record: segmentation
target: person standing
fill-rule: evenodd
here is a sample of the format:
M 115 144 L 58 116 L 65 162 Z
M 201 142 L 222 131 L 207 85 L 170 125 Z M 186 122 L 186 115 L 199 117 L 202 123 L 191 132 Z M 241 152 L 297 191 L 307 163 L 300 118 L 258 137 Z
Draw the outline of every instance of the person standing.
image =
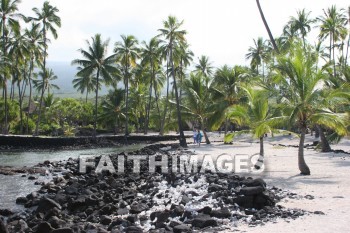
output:
M 203 135 L 199 129 L 198 128 L 197 137 L 197 141 L 199 148 L 200 146 Z
M 194 144 L 197 144 L 197 132 L 196 128 L 194 128 L 193 133 Z

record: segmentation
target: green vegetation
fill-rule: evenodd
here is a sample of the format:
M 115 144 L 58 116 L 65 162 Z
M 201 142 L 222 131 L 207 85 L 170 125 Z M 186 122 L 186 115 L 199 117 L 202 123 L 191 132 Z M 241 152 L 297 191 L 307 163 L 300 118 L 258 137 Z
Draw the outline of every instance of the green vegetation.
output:
M 180 145 L 186 146 L 184 130 L 194 126 L 203 130 L 207 144 L 211 143 L 205 131 L 225 128 L 226 142 L 232 140 L 233 134 L 228 133 L 229 126 L 234 126 L 252 134 L 260 140 L 260 156 L 264 156 L 264 135 L 279 129 L 286 129 L 300 135 L 299 157 L 299 168 L 302 174 L 310 174 L 310 170 L 304 160 L 304 143 L 305 135 L 308 130 L 316 130 L 320 134 L 322 151 L 330 150 L 329 140 L 338 140 L 349 133 L 350 68 L 349 64 L 350 22 L 346 10 L 331 6 L 315 19 L 310 18 L 310 12 L 305 9 L 299 10 L 290 19 L 282 29 L 281 37 L 273 38 L 258 0 L 257 5 L 270 39 L 258 38 L 253 40 L 252 46 L 247 49 L 246 59 L 250 62 L 250 67 L 228 64 L 214 68 L 209 57 L 202 55 L 195 60 L 188 42 L 182 21 L 171 15 L 163 23 L 163 28 L 158 30 L 159 34 L 147 41 L 140 42 L 132 35 L 122 35 L 112 48 L 109 48 L 109 39 L 105 39 L 99 34 L 92 35 L 91 40 L 86 40 L 86 46 L 79 49 L 81 57 L 73 58 L 72 65 L 77 67 L 76 77 L 71 83 L 77 91 L 85 94 L 85 99 L 56 98 L 51 90 L 59 87 L 52 84 L 53 79 L 58 78 L 46 64 L 47 52 L 49 41 L 48 37 L 57 38 L 61 21 L 57 8 L 45 2 L 41 10 L 33 8 L 34 17 L 22 16 L 18 10 L 19 0 L 1 0 L 0 13 L 1 17 L 0 84 L 0 128 L 2 133 L 64 136 L 85 135 L 96 136 L 97 132 L 123 133 L 142 132 L 146 134 L 151 130 L 163 134 L 169 130 L 176 130 L 180 135 Z M 308 41 L 308 35 L 311 30 L 319 30 L 318 43 Z M 99 96 L 99 90 L 104 86 L 110 89 L 106 96 Z M 94 99 L 89 99 L 89 94 L 95 92 Z

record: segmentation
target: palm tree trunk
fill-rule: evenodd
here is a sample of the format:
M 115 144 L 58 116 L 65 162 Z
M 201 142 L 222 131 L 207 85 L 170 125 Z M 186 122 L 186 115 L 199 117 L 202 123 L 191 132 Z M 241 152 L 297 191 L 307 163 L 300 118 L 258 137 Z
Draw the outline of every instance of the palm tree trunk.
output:
M 129 98 L 129 90 L 128 83 L 129 79 L 128 74 L 128 68 L 126 68 L 125 75 L 126 73 L 125 84 L 125 92 L 126 90 L 125 97 L 125 136 L 128 136 L 129 135 L 128 126 L 128 114 Z
M 205 128 L 206 128 L 203 122 L 201 125 L 201 129 L 204 135 L 204 136 L 206 143 L 207 144 L 211 144 L 211 143 L 207 135 Z
M 260 151 L 259 156 L 260 154 L 258 161 L 257 159 L 257 163 L 253 166 L 257 169 L 260 169 L 262 166 L 264 162 L 264 136 L 261 136 L 259 139 L 260 147 Z
M 39 107 L 38 112 L 38 118 L 36 123 L 35 134 L 33 135 L 38 136 L 39 128 L 39 126 L 41 118 L 41 114 L 43 99 L 44 94 L 45 90 L 45 84 L 42 88 L 42 90 L 41 94 Z
M 93 138 L 96 143 L 96 139 L 97 123 L 97 119 L 98 103 L 98 96 L 99 78 L 99 74 L 100 70 L 98 68 L 96 76 L 96 88 L 95 105 L 94 121 L 94 125 Z
M 279 50 L 273 37 L 269 27 L 265 18 L 262 10 L 260 4 L 259 0 L 256 0 L 257 5 L 262 19 L 269 36 L 271 42 L 273 46 L 275 51 L 278 53 L 279 53 Z
M 18 81 L 18 87 L 19 99 L 19 103 L 20 107 L 19 105 L 20 117 L 20 134 L 23 134 L 23 119 L 22 104 L 22 96 L 20 84 Z
M 144 130 L 144 134 L 147 134 L 148 132 L 149 119 L 150 113 L 151 101 L 153 86 L 154 72 L 154 68 L 152 60 L 151 62 L 151 76 L 149 92 L 150 92 L 149 94 L 149 98 L 147 107 L 146 112 L 146 117 Z
M 159 102 L 158 104 L 159 100 L 158 95 L 155 87 L 154 86 L 155 99 L 157 110 L 159 118 L 160 120 L 161 116 L 160 109 L 159 106 Z M 160 125 L 159 131 L 161 127 L 161 122 L 160 124 L 159 127 Z
M 175 74 L 174 64 L 172 58 L 172 46 L 170 46 L 170 58 L 172 69 L 172 74 L 174 81 L 174 85 L 176 104 L 178 125 L 180 136 L 179 140 L 180 146 L 185 147 L 187 147 L 187 144 L 186 139 L 184 135 L 182 124 L 180 107 L 179 103 L 179 99 L 177 85 Z
M 335 45 L 334 44 L 335 42 L 333 37 L 333 47 L 332 45 L 333 53 L 333 65 L 334 73 L 334 77 L 336 77 L 336 69 L 335 54 Z
M 7 83 L 5 75 L 3 78 L 4 78 L 4 91 L 5 107 L 5 121 L 3 130 L 3 134 L 7 135 L 8 133 L 8 107 L 7 90 Z
M 348 8 L 348 18 L 349 30 L 348 39 L 346 52 L 345 61 L 345 63 L 343 64 L 347 65 L 347 61 L 348 55 L 350 44 L 350 5 Z
M 299 145 L 298 154 L 298 166 L 300 171 L 302 175 L 310 175 L 310 170 L 306 163 L 304 159 L 304 144 L 306 131 L 306 127 L 304 126 L 301 127 L 301 132 Z
M 170 82 L 168 72 L 168 61 L 167 64 L 167 69 L 166 73 L 167 77 L 167 86 L 166 99 L 164 109 L 163 116 L 161 122 L 161 124 L 160 135 L 164 135 L 164 131 L 166 116 L 168 106 L 169 94 Z
M 317 125 L 318 130 L 320 135 L 321 152 L 330 152 L 332 151 L 329 143 L 326 137 L 322 127 L 319 125 Z
M 29 86 L 29 98 L 28 105 L 27 116 L 26 133 L 29 134 L 29 119 L 31 103 L 32 93 L 32 86 L 31 77 L 33 69 L 33 58 L 31 58 L 30 68 L 29 75 L 29 80 L 28 78 Z

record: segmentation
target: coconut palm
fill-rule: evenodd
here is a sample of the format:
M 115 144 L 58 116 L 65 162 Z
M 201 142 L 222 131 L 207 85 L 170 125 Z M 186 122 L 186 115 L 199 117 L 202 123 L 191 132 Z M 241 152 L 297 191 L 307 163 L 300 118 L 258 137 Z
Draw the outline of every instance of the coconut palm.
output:
M 45 72 L 41 71 L 39 73 L 39 77 L 40 75 L 42 79 L 40 80 L 35 80 L 34 82 L 34 86 L 39 93 L 41 93 L 40 97 L 38 113 L 38 119 L 36 125 L 35 131 L 35 135 L 38 135 L 39 129 L 39 125 L 41 117 L 42 109 L 44 103 L 43 100 L 46 89 L 49 96 L 50 94 L 50 89 L 59 89 L 59 87 L 55 84 L 51 83 L 58 78 L 54 73 L 52 69 L 46 69 Z
M 217 69 L 214 77 L 213 86 L 211 89 L 214 102 L 215 113 L 210 119 L 211 123 L 215 128 L 220 127 L 223 122 L 225 123 L 225 135 L 227 132 L 228 120 L 227 116 L 227 112 L 228 108 L 238 104 L 245 100 L 242 94 L 242 90 L 240 88 L 241 84 L 244 83 L 244 79 L 249 75 L 247 69 L 241 66 L 230 67 L 226 65 Z
M 297 13 L 297 17 L 292 16 L 287 24 L 287 27 L 289 27 L 291 31 L 297 35 L 301 36 L 303 42 L 304 48 L 305 46 L 305 38 L 310 31 L 311 31 L 311 27 L 312 25 L 315 21 L 314 19 L 310 19 L 310 11 L 308 12 L 307 13 L 305 9 L 301 10 L 302 11 L 298 10 Z
M 92 74 L 88 74 L 90 75 L 78 76 L 72 81 L 73 85 L 73 87 L 82 93 L 86 92 L 85 101 L 87 103 L 89 93 L 95 90 L 94 76 Z M 77 69 L 82 69 L 81 67 Z M 100 87 L 99 88 L 100 90 Z
M 156 77 L 156 72 L 159 68 L 161 64 L 161 51 L 162 53 L 160 46 L 159 47 L 160 41 L 155 37 L 150 40 L 148 44 L 145 42 L 143 42 L 144 49 L 143 47 L 141 54 L 142 60 L 142 65 L 147 66 L 145 65 L 149 66 L 150 77 L 149 92 L 149 97 L 147 106 L 146 111 L 146 116 L 144 132 L 146 135 L 148 131 L 149 120 L 150 116 L 151 103 L 152 97 L 152 93 Z
M 115 135 L 116 134 L 121 121 L 125 119 L 124 110 L 123 108 L 125 107 L 124 102 L 124 97 L 125 95 L 124 90 L 120 89 L 116 89 L 114 90 L 109 92 L 106 96 L 101 105 L 101 112 L 99 116 L 99 120 L 104 123 L 107 124 L 111 124 L 112 121 L 113 123 L 113 127 Z
M 209 57 L 207 56 L 202 55 L 202 56 L 198 58 L 198 64 L 195 65 L 195 72 L 199 73 L 200 74 L 207 79 L 209 79 L 214 73 L 213 74 L 214 67 L 213 67 L 211 62 L 209 61 Z
M 199 73 L 195 74 L 191 72 L 189 79 L 184 80 L 183 86 L 186 98 L 182 107 L 184 108 L 184 115 L 188 115 L 190 118 L 194 119 L 198 122 L 199 126 L 203 132 L 207 144 L 211 144 L 205 130 L 207 127 L 206 123 L 208 118 L 213 112 L 210 107 L 211 103 L 211 98 L 209 90 L 211 86 L 206 86 L 207 82 L 205 77 Z
M 120 63 L 122 68 L 122 75 L 124 79 L 125 91 L 125 113 L 124 113 L 126 118 L 125 123 L 125 136 L 129 135 L 128 124 L 129 124 L 128 120 L 129 94 L 129 82 L 132 76 L 132 69 L 137 66 L 136 65 L 136 60 L 137 60 L 139 56 L 138 41 L 133 35 L 121 35 L 122 41 L 116 42 L 115 45 L 114 52 L 116 53 L 117 59 Z
M 249 88 L 250 87 L 242 87 L 248 99 L 248 103 L 245 105 L 236 105 L 229 109 L 228 117 L 230 120 L 243 126 L 248 126 L 250 130 L 244 130 L 234 133 L 230 133 L 225 136 L 225 142 L 233 141 L 232 140 L 235 135 L 249 133 L 253 135 L 253 137 L 258 138 L 260 143 L 260 147 L 259 158 L 257 164 L 255 164 L 255 168 L 259 170 L 262 166 L 264 161 L 264 138 L 265 134 L 275 132 L 278 124 L 281 124 L 283 118 L 274 116 L 273 113 L 269 107 L 268 98 L 268 92 L 265 90 Z
M 43 68 L 44 74 L 46 69 L 46 63 L 47 51 L 48 43 L 47 34 L 49 31 L 56 40 L 58 36 L 57 31 L 55 27 L 61 27 L 61 20 L 59 16 L 56 14 L 59 12 L 58 8 L 54 7 L 55 6 L 50 5 L 49 1 L 45 1 L 41 10 L 37 8 L 33 8 L 34 14 L 35 12 L 36 17 L 28 17 L 28 21 L 35 21 L 40 22 L 40 23 L 42 27 L 41 31 L 43 38 L 44 51 L 43 52 Z
M 79 70 L 76 75 L 84 77 L 92 75 L 95 75 L 95 101 L 94 124 L 94 130 L 93 137 L 96 138 L 97 119 L 98 97 L 98 92 L 101 81 L 108 85 L 113 82 L 112 74 L 118 72 L 118 70 L 115 65 L 115 56 L 114 54 L 107 56 L 107 51 L 109 40 L 103 41 L 100 34 L 96 34 L 95 36 L 91 38 L 91 42 L 87 40 L 86 42 L 87 46 L 87 50 L 78 49 L 84 59 L 76 59 L 72 61 L 72 65 L 79 65 L 82 69 Z
M 43 54 L 42 75 L 50 74 L 47 72 L 46 65 L 47 50 L 48 44 L 47 34 L 49 31 L 56 40 L 58 36 L 57 31 L 55 27 L 60 27 L 61 25 L 61 20 L 59 16 L 56 14 L 60 11 L 55 7 L 54 7 L 47 1 L 45 1 L 41 10 L 41 11 L 37 8 L 33 8 L 33 10 L 36 15 L 36 17 L 28 17 L 27 21 L 35 21 L 40 22 L 42 28 L 41 31 L 43 38 L 43 45 L 44 49 Z M 36 125 L 35 135 L 38 135 L 38 130 L 39 126 L 41 109 L 39 109 L 39 113 Z M 42 81 L 44 82 L 47 77 L 43 76 L 42 77 Z M 42 104 L 40 101 L 40 105 Z M 42 102 L 42 97 L 41 100 Z
M 3 51 L 1 62 L 2 60 L 2 65 L 6 65 L 7 61 L 5 61 L 7 54 L 6 50 L 8 46 L 8 36 L 11 30 L 15 34 L 19 34 L 20 30 L 20 25 L 17 19 L 24 16 L 20 15 L 22 14 L 17 13 L 18 9 L 18 4 L 22 1 L 18 0 L 2 0 L 0 7 L 0 30 L 2 33 L 2 53 Z M 4 110 L 5 115 L 4 118 L 4 129 L 3 133 L 6 134 L 8 133 L 8 111 L 7 106 L 8 108 L 7 99 L 7 74 L 6 69 L 3 69 L 2 85 L 4 92 L 4 99 L 5 103 Z
M 317 59 L 315 59 L 314 55 L 308 46 L 304 52 L 303 45 L 298 42 L 287 56 L 281 56 L 277 58 L 277 64 L 274 68 L 284 77 L 281 80 L 287 88 L 289 98 L 284 98 L 282 102 L 285 103 L 285 108 L 290 124 L 298 127 L 300 132 L 300 138 L 298 154 L 298 163 L 301 174 L 306 175 L 310 175 L 310 170 L 305 161 L 304 156 L 304 145 L 306 130 L 311 124 L 324 126 L 333 129 L 341 135 L 346 134 L 346 129 L 339 116 L 331 111 L 328 106 L 324 106 L 321 96 L 322 91 L 320 88 L 322 85 L 323 80 L 327 78 L 323 69 L 316 69 Z
M 250 64 L 252 69 L 255 70 L 256 70 L 257 74 L 259 74 L 259 66 L 262 65 L 263 75 L 264 77 L 264 59 L 265 61 L 267 57 L 266 44 L 265 46 L 266 41 L 264 41 L 262 37 L 259 37 L 257 40 L 253 39 L 254 43 L 254 47 L 249 47 L 248 51 L 249 51 L 245 56 L 247 60 L 251 60 Z
M 159 35 L 165 38 L 167 46 L 167 61 L 169 62 L 171 71 L 171 75 L 173 78 L 173 84 L 175 93 L 176 105 L 177 115 L 178 127 L 180 135 L 179 142 L 180 140 L 180 146 L 187 147 L 186 139 L 183 131 L 179 100 L 178 90 L 176 77 L 175 72 L 175 68 L 173 52 L 177 43 L 185 42 L 185 38 L 186 30 L 179 30 L 183 23 L 183 21 L 179 22 L 177 18 L 173 16 L 168 16 L 167 21 L 164 21 L 163 24 L 164 28 L 158 30 L 162 33 Z
M 336 73 L 335 50 L 335 43 L 340 40 L 344 40 L 347 34 L 346 24 L 347 20 L 344 9 L 338 10 L 334 4 L 333 6 L 324 11 L 324 15 L 317 18 L 320 23 L 320 28 L 319 39 L 322 41 L 329 37 L 329 62 L 333 61 L 333 67 L 334 77 L 336 77 Z

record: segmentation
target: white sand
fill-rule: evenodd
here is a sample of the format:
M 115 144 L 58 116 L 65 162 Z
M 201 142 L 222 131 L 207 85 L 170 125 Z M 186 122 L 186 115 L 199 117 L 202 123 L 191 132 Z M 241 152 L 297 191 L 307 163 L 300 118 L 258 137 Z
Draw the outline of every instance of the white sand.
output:
M 298 139 L 291 136 L 278 136 L 280 137 L 268 138 L 265 144 L 265 155 L 267 167 L 265 172 L 261 174 L 269 186 L 274 186 L 288 190 L 299 195 L 304 196 L 308 194 L 313 195 L 316 199 L 310 200 L 305 198 L 297 199 L 284 199 L 279 204 L 285 207 L 303 209 L 309 211 L 322 211 L 326 215 L 315 215 L 315 214 L 304 216 L 295 220 L 288 220 L 280 219 L 275 223 L 267 223 L 263 226 L 251 227 L 244 224 L 240 224 L 237 229 L 232 229 L 233 232 L 267 232 L 271 233 L 276 232 L 323 232 L 327 233 L 332 232 L 350 232 L 350 155 L 341 153 L 322 153 L 309 149 L 305 149 L 305 159 L 311 171 L 311 176 L 300 176 L 297 163 L 297 158 L 298 148 L 292 147 L 275 146 L 279 144 L 288 145 L 298 145 Z M 216 142 L 209 145 L 203 144 L 199 147 L 189 143 L 189 149 L 200 155 L 209 154 L 214 157 L 226 152 L 231 155 L 244 154 L 253 154 L 259 152 L 259 144 L 255 142 L 248 137 L 242 137 L 234 141 L 233 145 L 225 145 L 221 142 Z M 332 149 L 341 149 L 350 153 L 350 140 L 346 139 L 337 145 L 332 145 Z M 210 135 L 211 140 L 220 141 L 219 135 Z M 305 143 L 311 143 L 313 139 L 309 136 Z M 188 142 L 192 142 L 189 138 Z

